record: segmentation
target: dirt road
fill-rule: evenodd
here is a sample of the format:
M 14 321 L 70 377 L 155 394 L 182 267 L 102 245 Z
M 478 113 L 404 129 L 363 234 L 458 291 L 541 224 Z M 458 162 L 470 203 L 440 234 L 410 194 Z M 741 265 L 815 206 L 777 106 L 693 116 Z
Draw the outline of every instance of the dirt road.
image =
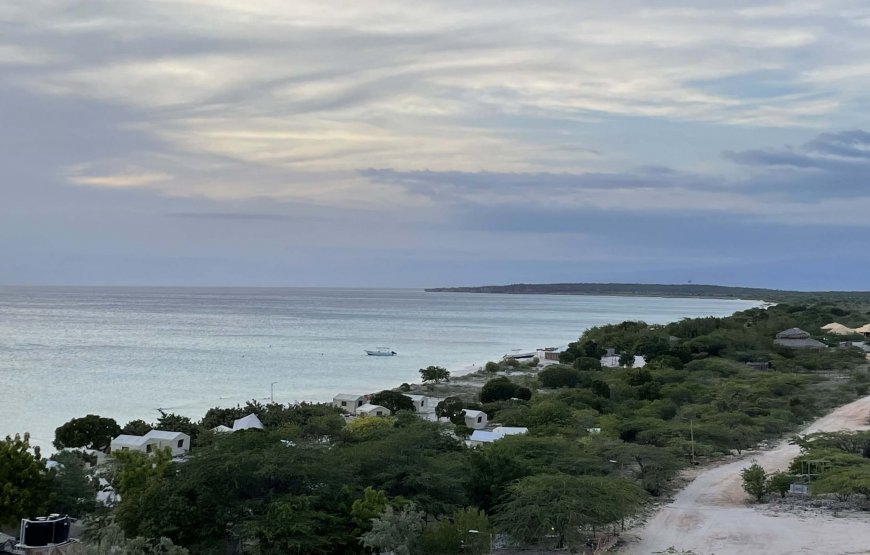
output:
M 675 497 L 674 501 L 660 510 L 641 529 L 634 531 L 638 539 L 624 547 L 620 553 L 639 555 L 648 555 L 673 547 L 679 550 L 690 550 L 700 555 L 773 555 L 806 554 L 842 555 L 870 554 L 870 517 L 840 518 L 829 516 L 763 512 L 747 504 L 747 498 L 742 489 L 740 472 L 754 458 L 768 471 L 784 470 L 800 450 L 784 440 L 771 450 L 750 455 L 742 460 L 705 470 Z M 839 408 L 805 428 L 801 433 L 845 430 L 870 429 L 867 422 L 870 411 L 870 396 Z

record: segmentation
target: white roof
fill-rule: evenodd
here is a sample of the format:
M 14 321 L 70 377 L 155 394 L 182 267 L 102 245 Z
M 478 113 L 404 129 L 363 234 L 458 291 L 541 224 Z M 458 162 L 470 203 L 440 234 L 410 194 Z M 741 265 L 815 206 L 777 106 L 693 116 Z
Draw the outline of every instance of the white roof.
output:
M 481 415 L 486 416 L 486 414 L 482 411 L 466 409 L 463 409 L 463 412 L 465 415 L 473 418 Z
M 170 440 L 175 440 L 179 438 L 179 436 L 190 437 L 185 434 L 181 432 L 166 431 L 160 430 L 150 430 L 144 437 L 147 439 Z
M 855 330 L 856 332 L 863 333 L 870 333 L 870 324 L 867 324 L 863 326 L 856 329 Z
M 427 398 L 425 395 L 407 394 L 403 395 L 410 398 L 414 401 L 419 401 L 423 400 Z
M 211 431 L 219 433 L 226 433 L 231 432 L 234 430 L 233 429 L 224 425 L 219 425 L 215 427 L 211 429 Z
M 498 434 L 505 435 L 515 435 L 524 434 L 528 433 L 528 427 L 514 427 L 498 426 L 493 429 L 493 432 Z
M 364 397 L 363 395 L 349 394 L 339 394 L 334 397 L 334 400 L 347 401 L 356 401 Z
M 375 412 L 378 410 L 384 411 L 389 414 L 391 412 L 387 408 L 379 405 L 375 405 L 370 403 L 365 403 L 367 404 L 362 405 L 356 409 L 356 413 L 361 413 Z
M 144 436 L 122 434 L 113 439 L 111 443 L 115 443 L 132 446 L 139 446 L 143 445 L 147 442 L 147 438 Z
M 496 441 L 503 438 L 504 436 L 495 432 L 479 430 L 475 430 L 469 438 L 470 441 L 485 442 L 487 443 Z
M 238 431 L 246 429 L 263 429 L 263 425 L 259 419 L 255 414 L 250 414 L 239 419 L 235 420 L 231 431 Z

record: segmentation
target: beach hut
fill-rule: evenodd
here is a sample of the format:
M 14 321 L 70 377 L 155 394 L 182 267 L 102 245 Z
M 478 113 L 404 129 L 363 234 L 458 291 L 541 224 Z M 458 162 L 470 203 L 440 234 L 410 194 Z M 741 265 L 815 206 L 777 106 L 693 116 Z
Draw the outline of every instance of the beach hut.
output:
M 854 330 L 856 332 L 862 334 L 865 338 L 870 339 L 870 323 L 867 324 Z
M 169 448 L 173 456 L 178 456 L 186 454 L 190 448 L 190 436 L 180 432 L 157 430 L 152 430 L 143 436 L 122 434 L 112 440 L 110 444 L 110 451 L 131 450 L 146 453 L 151 453 L 158 449 Z
M 476 430 L 480 430 L 487 426 L 487 415 L 485 412 L 481 411 L 467 409 L 463 409 L 463 413 L 466 427 Z
M 362 395 L 350 394 L 338 394 L 333 399 L 333 406 L 352 414 L 361 406 L 366 403 L 366 397 Z
M 836 322 L 831 323 L 826 325 L 821 328 L 829 333 L 839 335 L 851 335 L 855 334 L 855 330 L 851 329 L 844 325 Z
M 391 413 L 391 411 L 385 407 L 379 405 L 375 405 L 368 403 L 366 403 L 356 409 L 356 414 L 359 416 L 389 416 Z
M 144 436 L 122 434 L 113 439 L 110 444 L 110 452 L 125 450 L 137 451 L 145 453 L 151 451 L 147 447 L 147 441 Z
M 781 332 L 776 335 L 775 344 L 781 346 L 794 349 L 823 349 L 828 346 L 819 341 L 812 339 L 809 333 L 799 328 L 791 328 Z
M 474 430 L 466 442 L 467 447 L 473 447 L 488 443 L 492 443 L 501 439 L 505 436 L 492 431 Z
M 232 429 L 233 432 L 249 429 L 263 429 L 264 427 L 258 417 L 254 414 L 250 414 L 234 421 Z

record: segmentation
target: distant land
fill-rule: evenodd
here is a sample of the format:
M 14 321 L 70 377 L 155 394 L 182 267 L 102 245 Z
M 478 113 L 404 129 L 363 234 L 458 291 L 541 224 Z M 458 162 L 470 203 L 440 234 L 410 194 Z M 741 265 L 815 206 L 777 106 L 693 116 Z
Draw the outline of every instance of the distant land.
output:
M 864 301 L 870 300 L 870 291 L 824 291 L 816 292 L 694 284 L 644 284 L 622 283 L 556 283 L 552 284 L 525 284 L 495 285 L 472 287 L 458 287 L 428 288 L 426 292 L 510 294 L 583 295 L 665 297 L 694 297 L 756 300 L 772 302 L 801 301 L 818 301 L 849 298 Z

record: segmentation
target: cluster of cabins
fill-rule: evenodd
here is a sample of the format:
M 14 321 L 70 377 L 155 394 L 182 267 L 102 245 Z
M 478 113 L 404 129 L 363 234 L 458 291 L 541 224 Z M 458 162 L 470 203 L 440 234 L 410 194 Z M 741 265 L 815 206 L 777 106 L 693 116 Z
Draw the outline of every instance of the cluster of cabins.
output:
M 152 430 L 143 435 L 136 435 L 122 434 L 113 439 L 110 445 L 110 452 L 125 450 L 137 451 L 144 453 L 151 453 L 158 450 L 169 448 L 173 457 L 182 457 L 189 452 L 191 444 L 190 435 L 180 432 L 157 430 Z M 232 427 L 221 425 L 216 427 L 211 430 L 220 433 L 229 433 L 251 429 L 263 429 L 263 425 L 255 414 L 250 414 L 235 420 Z
M 827 348 L 827 344 L 812 338 L 811 334 L 799 328 L 791 328 L 777 333 L 774 343 L 780 346 L 795 349 L 823 349 Z M 850 328 L 842 324 L 835 322 L 826 325 L 821 328 L 826 334 L 845 336 L 851 336 L 862 335 L 866 340 L 870 339 L 870 324 L 857 328 Z M 840 347 L 850 347 L 854 346 L 862 348 L 866 351 L 868 350 L 866 342 L 859 342 L 845 341 L 840 343 Z

